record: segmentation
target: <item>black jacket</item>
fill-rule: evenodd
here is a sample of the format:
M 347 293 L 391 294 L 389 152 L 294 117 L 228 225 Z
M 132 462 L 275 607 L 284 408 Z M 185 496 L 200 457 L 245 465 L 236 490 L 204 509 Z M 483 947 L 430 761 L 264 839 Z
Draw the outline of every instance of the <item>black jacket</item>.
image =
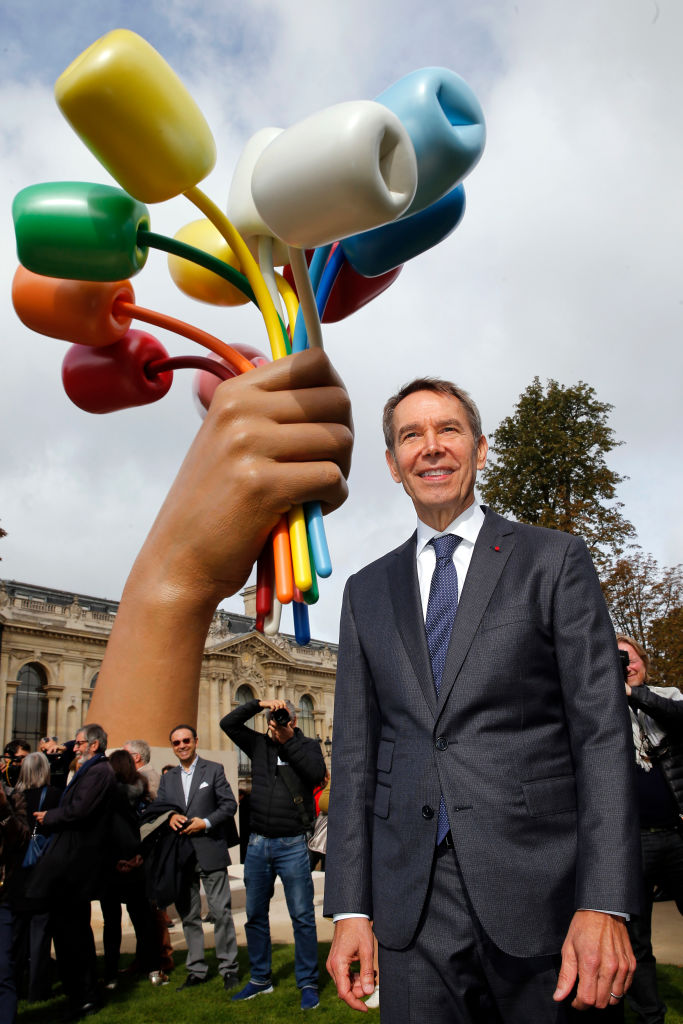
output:
M 654 759 L 661 769 L 675 799 L 679 814 L 683 816 L 683 701 L 670 699 L 654 692 L 646 685 L 633 687 L 628 702 L 633 711 L 641 711 L 650 717 L 667 734 L 652 754 Z
M 277 744 L 269 736 L 257 732 L 244 724 L 263 709 L 255 699 L 238 707 L 221 720 L 220 727 L 252 760 L 252 788 L 250 806 L 250 831 L 271 838 L 299 835 L 307 830 L 278 766 L 278 757 L 292 768 L 295 782 L 299 784 L 305 810 L 311 829 L 315 818 L 313 789 L 324 780 L 326 768 L 319 741 L 305 737 L 299 728 L 295 728 L 293 737 L 284 744 Z
M 116 782 L 112 768 L 105 758 L 99 757 L 94 763 L 86 762 L 66 789 L 58 807 L 47 811 L 44 821 L 45 830 L 56 834 L 36 867 L 27 888 L 29 898 L 46 898 L 61 902 L 97 898 L 103 869 L 108 859 L 111 819 Z

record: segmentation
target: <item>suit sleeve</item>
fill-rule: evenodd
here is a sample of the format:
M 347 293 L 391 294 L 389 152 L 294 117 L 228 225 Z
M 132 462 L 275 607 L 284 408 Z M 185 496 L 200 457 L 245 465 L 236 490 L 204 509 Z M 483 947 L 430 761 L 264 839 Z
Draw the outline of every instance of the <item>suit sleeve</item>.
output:
M 372 821 L 379 726 L 379 715 L 371 673 L 359 640 L 351 599 L 353 578 L 347 583 L 342 606 L 336 684 L 330 797 L 329 801 L 324 912 L 326 916 L 341 913 L 357 913 L 373 917 L 371 874 L 372 848 Z
M 576 881 L 576 907 L 624 913 L 637 913 L 640 851 L 631 731 L 615 635 L 592 561 L 583 540 L 571 537 L 555 591 L 553 614 L 554 644 L 576 777 L 578 837 Z
M 234 816 L 237 809 L 237 804 L 231 787 L 226 777 L 222 765 L 216 764 L 213 786 L 213 791 L 215 799 L 215 810 L 212 810 L 208 816 L 211 824 L 211 828 L 215 828 L 225 823 Z

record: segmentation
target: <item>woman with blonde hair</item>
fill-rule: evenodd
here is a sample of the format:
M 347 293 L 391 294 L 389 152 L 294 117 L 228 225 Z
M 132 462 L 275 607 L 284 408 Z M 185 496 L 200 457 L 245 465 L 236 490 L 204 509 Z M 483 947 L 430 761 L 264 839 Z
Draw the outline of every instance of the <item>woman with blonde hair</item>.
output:
M 637 966 L 632 986 L 626 997 L 640 1024 L 664 1024 L 666 1008 L 659 998 L 656 977 L 656 963 L 650 939 L 654 886 L 661 888 L 683 908 L 683 693 L 676 687 L 652 686 L 649 681 L 650 659 L 644 647 L 634 638 L 621 634 L 616 637 L 618 646 L 625 656 L 625 686 L 633 732 L 640 820 L 643 878 L 640 915 L 631 919 L 628 927 Z

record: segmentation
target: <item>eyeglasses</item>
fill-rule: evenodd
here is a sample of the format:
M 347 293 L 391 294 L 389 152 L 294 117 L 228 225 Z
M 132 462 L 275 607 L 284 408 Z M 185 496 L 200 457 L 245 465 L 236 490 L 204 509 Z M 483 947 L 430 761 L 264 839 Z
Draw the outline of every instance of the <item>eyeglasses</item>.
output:
M 173 747 L 177 747 L 183 745 L 190 745 L 193 741 L 192 737 L 182 738 L 183 739 L 172 740 L 171 743 Z

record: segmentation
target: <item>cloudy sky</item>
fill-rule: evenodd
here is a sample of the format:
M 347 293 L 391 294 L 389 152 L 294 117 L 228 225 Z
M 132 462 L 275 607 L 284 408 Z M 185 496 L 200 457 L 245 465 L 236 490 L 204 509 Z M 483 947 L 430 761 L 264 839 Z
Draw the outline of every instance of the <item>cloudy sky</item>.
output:
M 67 345 L 32 334 L 16 318 L 9 298 L 16 263 L 10 201 L 21 187 L 46 180 L 112 181 L 64 121 L 51 92 L 59 73 L 94 40 L 115 27 L 128 27 L 145 37 L 177 71 L 203 110 L 217 141 L 218 163 L 202 187 L 222 206 L 236 162 L 247 138 L 265 125 L 284 127 L 326 106 L 349 99 L 371 99 L 404 74 L 430 64 L 451 68 L 468 80 L 484 107 L 488 132 L 487 152 L 466 183 L 468 206 L 464 221 L 449 239 L 407 265 L 393 287 L 359 313 L 324 330 L 326 347 L 346 382 L 354 405 L 356 440 L 350 499 L 326 524 L 335 570 L 311 616 L 313 635 L 335 641 L 342 586 L 348 574 L 407 536 L 413 527 L 412 509 L 385 469 L 379 422 L 384 397 L 417 373 L 449 376 L 468 388 L 480 403 L 486 431 L 493 431 L 535 375 L 569 385 L 583 379 L 614 407 L 610 422 L 624 445 L 611 456 L 612 468 L 630 477 L 619 492 L 643 548 L 667 566 L 681 561 L 683 482 L 680 457 L 683 204 L 681 198 L 683 79 L 680 64 L 683 12 L 680 0 L 432 0 L 428 5 L 398 0 L 299 1 L 153 0 L 141 6 L 114 0 L 74 0 L 65 7 L 46 0 L 8 0 L 0 6 L 0 142 L 1 236 L 0 519 L 9 536 L 0 543 L 1 577 L 117 599 L 128 570 L 199 422 L 191 397 L 191 372 L 178 372 L 171 393 L 157 405 L 96 418 L 72 406 L 61 388 L 60 365 Z M 195 323 L 227 340 L 268 346 L 256 308 L 218 309 L 191 301 L 174 287 L 161 254 L 153 253 L 134 283 L 138 302 Z M 185 199 L 152 207 L 152 229 L 170 234 L 198 215 Z M 158 332 L 172 354 L 188 353 L 191 343 Z M 243 609 L 237 595 L 225 607 Z

